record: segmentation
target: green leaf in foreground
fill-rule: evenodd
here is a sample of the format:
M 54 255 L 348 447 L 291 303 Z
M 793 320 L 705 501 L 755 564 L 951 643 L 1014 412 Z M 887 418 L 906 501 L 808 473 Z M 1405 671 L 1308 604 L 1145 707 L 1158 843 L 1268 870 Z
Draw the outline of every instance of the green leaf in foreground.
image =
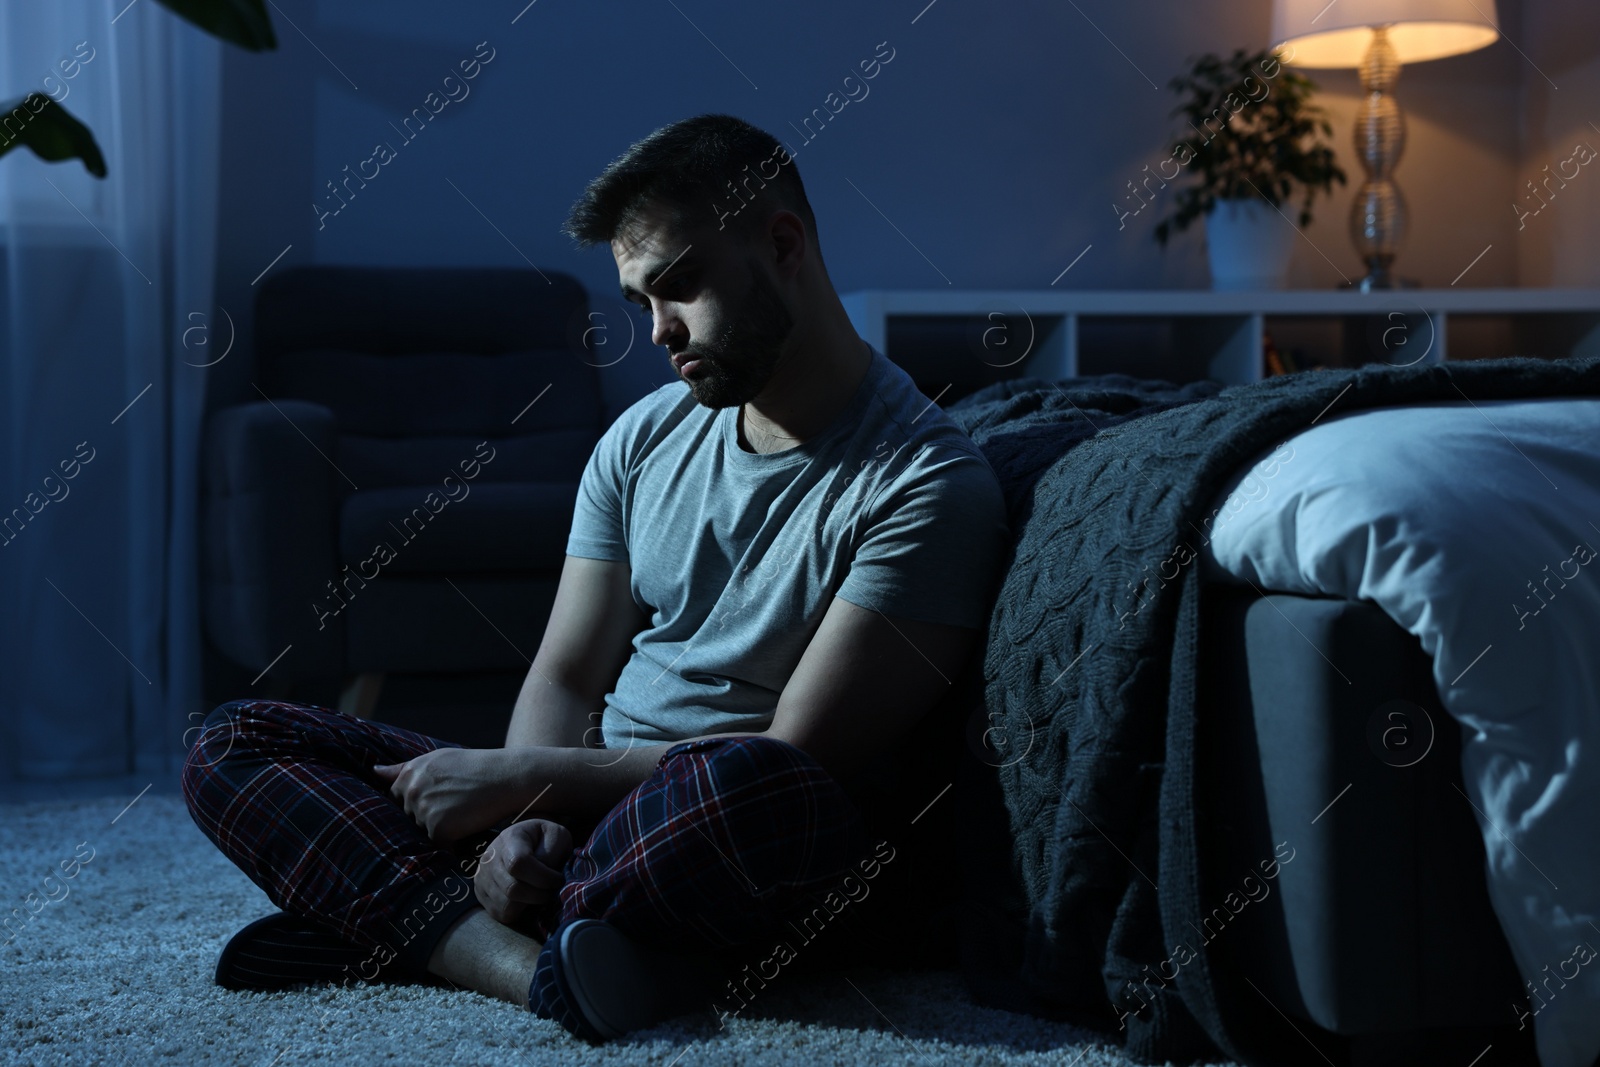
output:
M 179 16 L 218 38 L 255 52 L 275 49 L 278 44 L 263 0 L 157 0 L 164 6 Z
M 0 156 L 23 144 L 45 161 L 58 162 L 75 158 L 82 160 L 87 170 L 96 177 L 103 178 L 107 175 L 106 163 L 91 131 L 56 101 L 39 93 L 31 93 L 24 98 L 0 106 Z

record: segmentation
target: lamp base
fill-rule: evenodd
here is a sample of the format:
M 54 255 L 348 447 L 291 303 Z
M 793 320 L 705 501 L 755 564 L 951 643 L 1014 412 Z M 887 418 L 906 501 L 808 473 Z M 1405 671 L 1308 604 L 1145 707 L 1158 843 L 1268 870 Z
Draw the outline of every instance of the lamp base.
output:
M 1420 288 L 1419 282 L 1414 279 L 1402 277 L 1392 272 L 1392 265 L 1395 258 L 1393 252 L 1374 252 L 1365 256 L 1363 260 L 1366 270 L 1365 276 L 1356 281 L 1346 280 L 1339 285 L 1340 289 L 1368 292 L 1397 289 L 1409 289 Z
M 1343 287 L 1364 292 L 1418 287 L 1416 282 L 1391 275 L 1391 268 L 1407 228 L 1406 203 L 1393 177 L 1405 140 L 1405 120 L 1393 93 L 1400 70 L 1398 55 L 1388 37 L 1387 26 L 1373 26 L 1371 41 L 1359 70 L 1364 95 L 1353 128 L 1354 141 L 1366 178 L 1350 204 L 1350 232 L 1367 276 Z
M 1362 292 L 1368 292 L 1398 289 L 1414 289 L 1421 288 L 1421 284 L 1417 279 L 1395 276 L 1386 271 L 1381 273 L 1371 273 L 1358 280 L 1340 282 L 1338 288 L 1342 290 L 1358 290 Z

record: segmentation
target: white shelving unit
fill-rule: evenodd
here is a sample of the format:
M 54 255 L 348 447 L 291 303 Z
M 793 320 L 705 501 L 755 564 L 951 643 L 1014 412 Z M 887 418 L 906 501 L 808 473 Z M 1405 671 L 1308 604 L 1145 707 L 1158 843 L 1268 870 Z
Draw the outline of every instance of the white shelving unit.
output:
M 1600 289 L 1416 289 L 1369 293 L 1354 291 L 1209 292 L 1203 291 L 863 290 L 840 296 L 860 335 L 911 372 L 925 390 L 943 380 L 965 384 L 959 392 L 1008 377 L 1054 378 L 1115 372 L 1182 382 L 1206 378 L 1237 384 L 1264 376 L 1263 337 L 1269 333 L 1280 352 L 1299 353 L 1301 366 L 1351 366 L 1369 362 L 1411 363 L 1521 355 L 1554 358 L 1600 354 Z

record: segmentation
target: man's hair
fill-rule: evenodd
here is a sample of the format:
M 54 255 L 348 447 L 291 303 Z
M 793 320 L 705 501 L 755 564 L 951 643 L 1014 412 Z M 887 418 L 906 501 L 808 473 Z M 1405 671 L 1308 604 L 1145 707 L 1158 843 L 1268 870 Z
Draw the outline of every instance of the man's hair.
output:
M 774 208 L 787 208 L 802 219 L 814 249 L 818 243 L 815 219 L 795 163 L 778 139 L 734 116 L 708 113 L 661 127 L 637 142 L 588 184 L 582 197 L 573 205 L 563 230 L 583 247 L 610 242 L 637 224 L 648 210 L 664 211 L 675 225 L 716 222 L 749 234 L 764 224 Z

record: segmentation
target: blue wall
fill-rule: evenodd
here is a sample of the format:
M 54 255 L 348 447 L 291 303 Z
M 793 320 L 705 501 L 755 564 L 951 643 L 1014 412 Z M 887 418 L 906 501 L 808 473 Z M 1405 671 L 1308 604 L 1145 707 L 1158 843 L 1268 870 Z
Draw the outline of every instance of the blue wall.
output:
M 442 6 L 409 0 L 376 6 L 285 0 L 274 10 L 282 47 L 274 54 L 227 53 L 219 298 L 248 330 L 252 279 L 289 244 L 276 269 L 293 263 L 534 265 L 576 274 L 606 309 L 617 284 L 608 250 L 575 251 L 558 227 L 585 182 L 632 141 L 669 121 L 710 110 L 735 113 L 795 143 L 835 287 L 1046 288 L 1087 246 L 1093 246 L 1057 288 L 1202 288 L 1209 285 L 1198 226 L 1162 252 L 1150 236 L 1161 202 L 1118 224 L 1128 181 L 1170 154 L 1174 97 L 1165 84 L 1191 54 L 1265 44 L 1270 0 L 974 4 L 973 0 L 814 3 L 770 8 L 721 0 L 536 0 Z M 1488 243 L 1469 285 L 1516 285 L 1519 262 L 1510 201 L 1520 162 L 1527 63 L 1504 40 L 1477 54 L 1406 69 L 1400 86 L 1411 138 L 1399 175 L 1412 207 L 1413 232 L 1401 266 L 1430 285 L 1445 285 Z M 1360 172 L 1348 140 L 1359 87 L 1352 72 L 1314 72 L 1336 126 L 1334 143 L 1353 183 L 1319 207 L 1294 260 L 1292 284 L 1321 289 L 1359 271 L 1346 232 L 1347 205 Z M 885 42 L 893 57 L 809 144 L 793 130 Z M 494 57 L 410 142 L 395 130 L 482 42 Z M 671 376 L 659 349 L 644 344 L 611 373 L 614 405 Z M 324 184 L 357 170 L 383 141 L 395 154 L 337 215 L 317 216 L 337 202 Z M 220 399 L 248 395 L 249 356 L 217 367 Z M 1516 39 L 1520 0 L 1500 0 L 1502 25 Z

